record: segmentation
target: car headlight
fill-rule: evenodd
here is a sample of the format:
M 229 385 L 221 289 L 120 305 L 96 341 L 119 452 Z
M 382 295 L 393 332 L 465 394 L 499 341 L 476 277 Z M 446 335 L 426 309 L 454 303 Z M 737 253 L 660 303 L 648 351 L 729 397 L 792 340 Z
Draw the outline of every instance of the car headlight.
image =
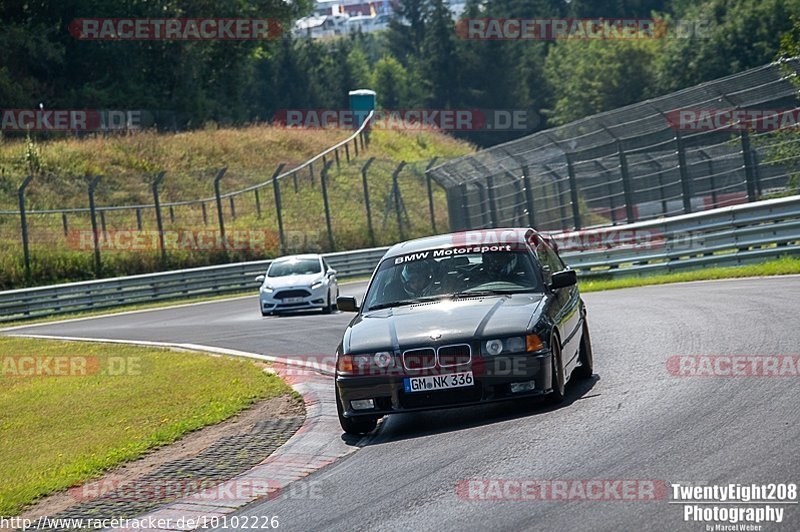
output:
M 320 288 L 323 284 L 323 280 L 321 279 L 318 280 L 313 282 L 311 286 L 311 289 L 315 289 Z
M 337 368 L 340 373 L 345 374 L 360 375 L 381 374 L 385 374 L 394 363 L 394 358 L 390 352 L 378 352 L 373 355 L 371 354 L 339 355 L 337 362 Z
M 529 335 L 499 339 L 492 339 L 482 342 L 481 347 L 481 354 L 485 356 L 493 356 L 503 354 L 508 354 L 530 352 L 537 351 L 543 348 L 543 344 L 540 338 L 534 334 Z
M 273 292 L 274 290 L 271 286 L 267 285 L 263 285 L 261 289 L 263 293 L 264 292 Z

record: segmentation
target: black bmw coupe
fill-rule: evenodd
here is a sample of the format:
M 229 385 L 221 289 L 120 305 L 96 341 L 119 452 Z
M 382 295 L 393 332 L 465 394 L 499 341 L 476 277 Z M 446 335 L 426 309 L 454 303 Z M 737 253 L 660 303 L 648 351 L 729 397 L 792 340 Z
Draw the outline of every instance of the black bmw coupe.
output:
M 343 431 L 357 435 L 372 431 L 381 417 L 388 414 L 434 409 L 542 395 L 555 404 L 563 400 L 565 386 L 571 375 L 586 379 L 592 375 L 592 353 L 586 309 L 578 291 L 575 272 L 563 263 L 552 240 L 530 228 L 510 228 L 447 234 L 399 243 L 388 250 L 375 270 L 360 308 L 353 297 L 340 297 L 337 301 L 338 309 L 357 313 L 347 328 L 338 347 L 335 382 L 339 416 Z

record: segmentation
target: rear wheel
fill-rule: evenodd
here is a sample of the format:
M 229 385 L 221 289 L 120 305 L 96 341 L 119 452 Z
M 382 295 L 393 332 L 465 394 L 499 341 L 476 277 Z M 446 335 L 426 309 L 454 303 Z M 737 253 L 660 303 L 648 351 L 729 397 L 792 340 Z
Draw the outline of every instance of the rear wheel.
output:
M 367 434 L 375 429 L 379 418 L 377 417 L 369 417 L 347 418 L 343 416 L 343 409 L 337 386 L 335 394 L 336 395 L 337 411 L 341 427 L 346 434 L 357 435 Z
M 582 336 L 579 351 L 579 360 L 581 365 L 575 369 L 574 374 L 581 379 L 589 379 L 593 374 L 593 355 L 590 336 L 588 327 L 588 323 L 586 319 L 584 319 L 582 330 Z
M 564 401 L 565 393 L 565 383 L 564 370 L 562 362 L 560 341 L 555 335 L 551 341 L 551 383 L 552 391 L 546 397 L 546 401 L 550 404 L 559 404 Z

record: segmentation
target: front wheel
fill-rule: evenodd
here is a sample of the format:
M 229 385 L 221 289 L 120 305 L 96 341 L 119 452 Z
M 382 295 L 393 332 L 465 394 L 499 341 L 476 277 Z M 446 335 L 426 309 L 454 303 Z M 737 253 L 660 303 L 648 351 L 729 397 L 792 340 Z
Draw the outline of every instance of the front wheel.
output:
M 375 417 L 366 417 L 350 418 L 344 417 L 340 398 L 338 388 L 336 388 L 335 396 L 336 394 L 337 412 L 341 427 L 344 432 L 351 435 L 362 435 L 373 431 L 376 427 L 379 418 Z
M 565 380 L 561 354 L 561 347 L 558 338 L 554 336 L 551 341 L 551 383 L 552 391 L 546 397 L 547 403 L 555 405 L 563 402 L 565 397 Z
M 588 322 L 584 319 L 582 330 L 582 336 L 579 351 L 579 360 L 581 365 L 575 369 L 574 374 L 581 379 L 589 379 L 593 374 L 593 355 L 588 326 Z
M 332 311 L 332 307 L 331 303 L 330 292 L 328 292 L 327 297 L 326 304 L 322 309 L 322 313 L 325 314 L 330 314 Z

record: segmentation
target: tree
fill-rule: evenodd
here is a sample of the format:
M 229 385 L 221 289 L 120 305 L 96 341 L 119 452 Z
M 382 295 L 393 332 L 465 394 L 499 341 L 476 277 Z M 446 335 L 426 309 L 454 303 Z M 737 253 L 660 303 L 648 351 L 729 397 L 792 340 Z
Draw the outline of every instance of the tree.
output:
M 706 19 L 708 23 L 698 27 L 691 38 L 667 38 L 663 40 L 662 52 L 657 57 L 657 71 L 656 86 L 659 93 L 669 92 L 759 66 L 771 61 L 779 48 L 781 36 L 792 28 L 791 16 L 800 12 L 800 0 L 707 0 L 701 4 L 687 6 L 686 11 L 675 14 L 676 19 L 699 21 Z
M 456 48 L 454 25 L 448 5 L 442 0 L 432 0 L 430 15 L 426 23 L 425 37 L 422 44 L 422 51 L 419 63 L 427 94 L 426 105 L 436 109 L 443 109 L 450 108 L 457 102 L 460 88 L 460 70 L 459 59 Z
M 393 57 L 387 55 L 377 62 L 373 71 L 372 78 L 372 85 L 377 94 L 377 98 L 380 106 L 385 109 L 398 109 L 407 105 L 408 91 L 407 83 L 408 73 L 399 61 Z
M 388 48 L 391 55 L 398 59 L 404 66 L 408 66 L 410 61 L 419 57 L 426 32 L 426 20 L 428 12 L 428 0 L 404 0 L 397 3 L 394 8 L 395 16 L 390 20 L 387 35 Z
M 651 40 L 614 41 L 565 39 L 560 41 L 550 49 L 545 65 L 545 74 L 551 85 L 555 99 L 553 108 L 547 112 L 553 125 L 560 125 L 593 114 L 623 106 L 649 97 L 654 73 L 651 67 L 657 43 Z

